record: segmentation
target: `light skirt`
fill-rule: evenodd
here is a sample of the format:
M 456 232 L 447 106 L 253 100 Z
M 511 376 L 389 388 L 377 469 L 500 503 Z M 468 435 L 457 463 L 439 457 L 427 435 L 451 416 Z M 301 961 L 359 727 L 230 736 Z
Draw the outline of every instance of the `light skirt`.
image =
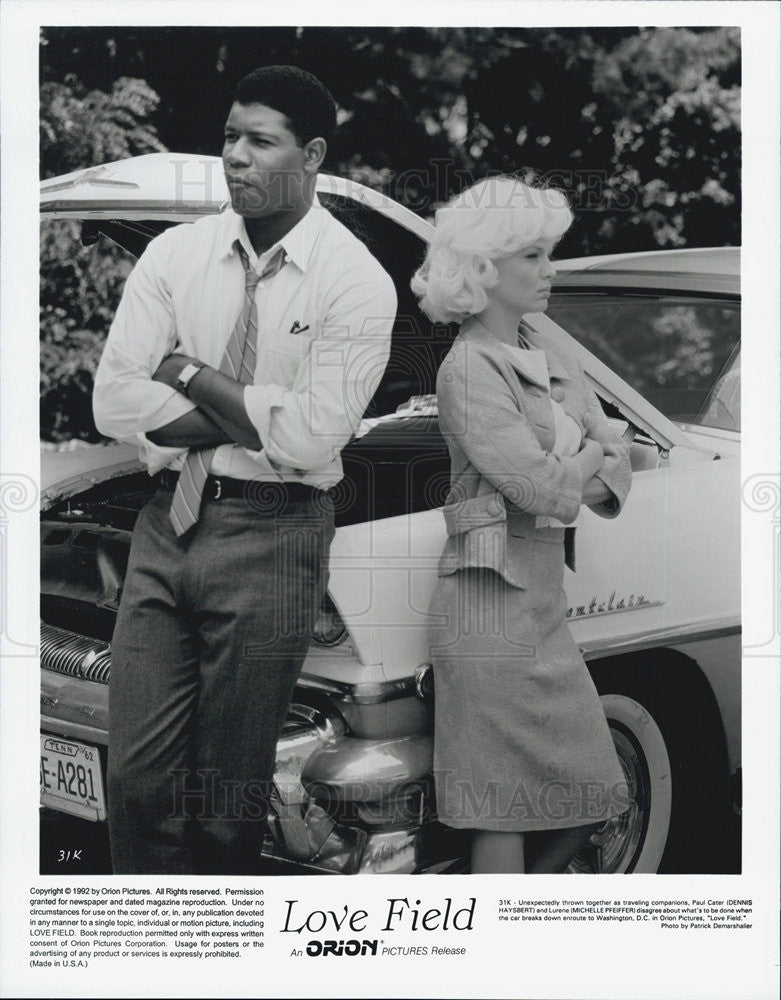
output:
M 432 656 L 435 690 L 435 740 L 434 767 L 439 819 L 451 827 L 507 831 L 559 829 L 603 821 L 624 811 L 629 805 L 628 791 L 596 689 L 565 621 L 566 601 L 563 589 L 564 543 L 544 540 L 545 533 L 539 531 L 533 547 L 532 587 L 523 590 L 507 584 L 499 574 L 489 569 L 467 569 L 440 578 L 432 602 Z

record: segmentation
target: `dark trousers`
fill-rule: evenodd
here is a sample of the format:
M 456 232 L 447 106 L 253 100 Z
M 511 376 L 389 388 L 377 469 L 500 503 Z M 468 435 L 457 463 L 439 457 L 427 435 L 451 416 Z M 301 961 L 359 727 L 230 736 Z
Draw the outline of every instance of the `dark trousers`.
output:
M 142 510 L 133 535 L 128 570 L 112 645 L 109 716 L 108 797 L 112 860 L 115 873 L 248 873 L 257 869 L 278 738 L 309 643 L 316 613 L 327 583 L 328 549 L 334 534 L 332 505 L 327 494 L 315 494 L 312 499 L 279 501 L 279 492 L 258 490 L 251 501 L 237 498 L 204 503 L 200 521 L 182 540 L 177 538 L 168 519 L 172 493 L 160 490 Z

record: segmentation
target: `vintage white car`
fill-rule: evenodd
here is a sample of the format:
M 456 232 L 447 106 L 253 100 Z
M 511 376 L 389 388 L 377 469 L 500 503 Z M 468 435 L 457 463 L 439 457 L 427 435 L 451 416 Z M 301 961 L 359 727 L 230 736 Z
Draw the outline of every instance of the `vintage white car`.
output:
M 578 573 L 567 572 L 568 620 L 598 687 L 633 798 L 633 808 L 598 831 L 569 868 L 573 872 L 739 871 L 740 736 L 739 441 L 739 250 L 728 248 L 655 252 L 561 261 L 550 309 L 528 320 L 577 352 L 609 417 L 630 436 L 634 483 L 622 517 L 608 522 L 587 511 L 578 535 Z M 437 424 L 434 379 L 454 330 L 433 325 L 420 313 L 407 285 L 431 231 L 429 223 L 377 192 L 338 177 L 320 176 L 320 199 L 368 245 L 396 281 L 399 303 L 391 362 L 359 433 L 344 453 L 346 476 L 336 495 L 338 529 L 332 550 L 330 586 L 278 748 L 272 817 L 258 840 L 257 872 L 356 873 L 467 871 L 464 835 L 438 824 L 431 780 L 433 685 L 427 650 L 427 609 L 445 536 L 441 507 L 447 487 L 449 458 Z M 110 643 L 134 519 L 153 487 L 131 446 L 113 445 L 45 455 L 42 482 L 41 802 L 48 825 L 76 816 L 104 827 Z M 41 187 L 42 216 L 82 220 L 82 241 L 111 240 L 137 256 L 155 232 L 218 210 L 227 197 L 219 158 L 157 153 L 45 180 Z

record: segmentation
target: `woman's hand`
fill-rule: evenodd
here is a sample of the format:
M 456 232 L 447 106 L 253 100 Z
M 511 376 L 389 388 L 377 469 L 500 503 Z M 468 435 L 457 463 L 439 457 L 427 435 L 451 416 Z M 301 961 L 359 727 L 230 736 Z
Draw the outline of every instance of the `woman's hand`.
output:
M 559 405 L 554 405 L 553 410 L 555 430 L 555 442 L 552 453 L 558 457 L 572 457 L 578 454 L 581 446 L 582 434 L 580 427 L 576 420 L 568 414 Z
M 615 499 L 613 494 L 604 482 L 597 476 L 593 476 L 584 483 L 582 494 L 582 503 L 587 506 L 605 503 Z
M 604 461 L 604 452 L 601 444 L 592 438 L 587 438 L 583 447 L 574 459 L 579 464 L 583 482 L 586 483 L 601 469 Z

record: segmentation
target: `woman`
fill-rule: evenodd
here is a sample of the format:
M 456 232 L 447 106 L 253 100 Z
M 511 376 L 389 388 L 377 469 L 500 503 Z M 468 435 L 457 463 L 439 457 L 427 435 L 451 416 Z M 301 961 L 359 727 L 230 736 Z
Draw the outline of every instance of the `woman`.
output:
M 566 601 L 562 586 L 564 562 L 574 568 L 574 529 L 582 504 L 606 518 L 617 515 L 629 490 L 631 478 L 627 445 L 613 432 L 576 359 L 523 322 L 523 315 L 545 311 L 554 275 L 551 252 L 573 219 L 565 198 L 554 190 L 535 190 L 510 177 L 484 179 L 437 212 L 436 230 L 425 261 L 411 282 L 424 311 L 436 322 L 460 322 L 460 332 L 441 367 L 437 382 L 439 418 L 452 457 L 450 490 L 444 510 L 448 533 L 432 605 L 432 658 L 435 682 L 435 777 L 440 821 L 454 827 L 472 829 L 472 872 L 560 872 L 597 827 L 629 806 L 625 781 L 594 685 L 565 623 Z

